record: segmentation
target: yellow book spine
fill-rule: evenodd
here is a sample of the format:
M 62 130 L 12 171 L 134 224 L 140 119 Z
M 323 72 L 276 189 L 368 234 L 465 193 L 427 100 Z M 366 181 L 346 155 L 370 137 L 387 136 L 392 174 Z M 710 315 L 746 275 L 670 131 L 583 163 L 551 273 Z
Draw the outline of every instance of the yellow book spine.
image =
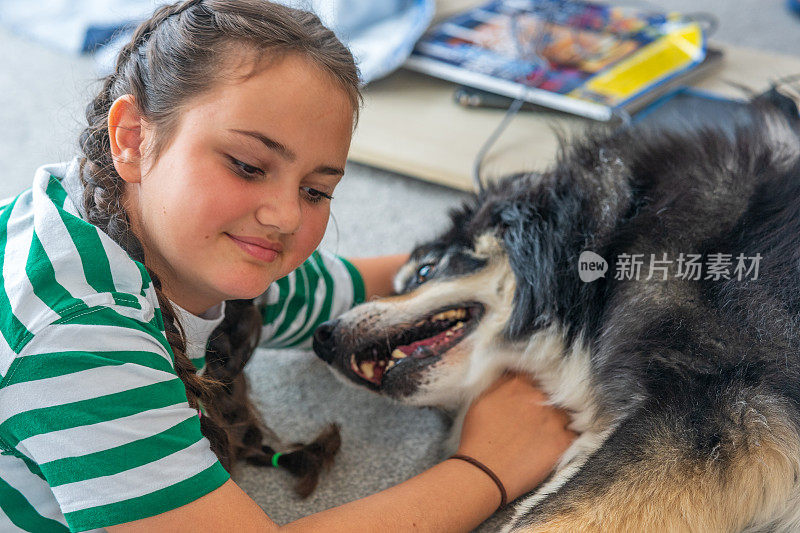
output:
M 586 93 L 594 93 L 601 96 L 607 105 L 615 105 L 632 97 L 641 91 L 656 84 L 661 80 L 702 60 L 704 55 L 704 47 L 702 28 L 696 23 L 689 23 L 672 31 L 640 49 L 630 57 L 591 79 L 583 86 L 569 93 L 570 96 L 586 100 Z

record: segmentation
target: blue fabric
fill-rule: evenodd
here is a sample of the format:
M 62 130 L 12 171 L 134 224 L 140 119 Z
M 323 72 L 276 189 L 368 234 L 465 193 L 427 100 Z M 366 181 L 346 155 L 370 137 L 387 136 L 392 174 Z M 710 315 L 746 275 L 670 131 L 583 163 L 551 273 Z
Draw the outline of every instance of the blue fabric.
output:
M 93 51 L 111 41 L 118 33 L 123 32 L 129 35 L 135 28 L 135 24 L 133 20 L 128 23 L 96 24 L 92 24 L 87 27 L 81 51 L 85 53 Z
M 143 19 L 154 10 L 157 5 L 164 3 L 151 0 L 38 0 L 34 3 L 29 0 L 0 0 L 0 24 L 19 34 L 59 49 L 74 53 L 79 53 L 90 50 L 108 40 L 115 32 L 129 30 L 134 23 Z
M 362 82 L 367 83 L 385 76 L 400 66 L 409 56 L 416 42 L 429 26 L 434 14 L 435 6 L 434 0 L 313 0 L 311 10 L 315 11 L 326 25 L 335 31 L 337 35 L 349 48 L 355 57 L 360 70 Z M 288 0 L 283 3 L 308 9 L 308 2 Z
M 129 38 L 137 23 L 148 17 L 156 7 L 166 2 L 155 0 L 38 0 L 33 8 L 30 0 L 0 0 L 0 23 L 17 33 L 52 46 L 74 53 L 94 51 L 100 73 L 105 74 L 112 70 L 117 53 Z M 362 82 L 367 83 L 386 75 L 400 66 L 410 54 L 416 41 L 428 27 L 434 14 L 434 0 L 278 0 L 282 3 L 316 12 L 320 17 L 352 51 L 360 69 Z

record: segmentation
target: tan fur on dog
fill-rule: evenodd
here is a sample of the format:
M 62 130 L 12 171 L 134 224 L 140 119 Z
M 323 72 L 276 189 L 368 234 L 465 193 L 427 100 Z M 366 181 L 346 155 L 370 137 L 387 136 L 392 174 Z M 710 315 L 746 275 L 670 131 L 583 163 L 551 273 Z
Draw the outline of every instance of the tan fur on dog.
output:
M 660 439 L 652 443 L 651 452 L 637 464 L 613 475 L 617 478 L 603 487 L 598 494 L 585 492 L 577 499 L 562 499 L 559 503 L 562 509 L 534 524 L 514 527 L 508 530 L 515 533 L 569 532 L 574 533 L 605 532 L 723 532 L 746 531 L 755 524 L 764 525 L 773 517 L 784 515 L 782 519 L 770 525 L 769 531 L 794 531 L 798 523 L 793 519 L 799 502 L 796 481 L 800 472 L 800 444 L 794 431 L 784 423 L 788 418 L 781 407 L 765 399 L 756 398 L 754 402 L 738 406 L 742 420 L 740 441 L 734 443 L 736 450 L 733 457 L 699 463 L 687 455 L 682 442 L 675 441 L 670 430 L 665 430 Z M 517 513 L 520 517 L 529 506 L 522 502 Z

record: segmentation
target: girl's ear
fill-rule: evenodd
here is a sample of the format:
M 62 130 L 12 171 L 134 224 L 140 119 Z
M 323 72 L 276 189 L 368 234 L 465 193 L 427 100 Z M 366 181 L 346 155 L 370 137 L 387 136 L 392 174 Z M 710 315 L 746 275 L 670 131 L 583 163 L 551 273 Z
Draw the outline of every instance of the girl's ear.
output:
M 141 179 L 141 171 L 143 138 L 142 117 L 137 108 L 133 95 L 127 94 L 121 96 L 114 101 L 109 110 L 108 119 L 108 130 L 113 163 L 118 174 L 126 183 L 138 183 Z

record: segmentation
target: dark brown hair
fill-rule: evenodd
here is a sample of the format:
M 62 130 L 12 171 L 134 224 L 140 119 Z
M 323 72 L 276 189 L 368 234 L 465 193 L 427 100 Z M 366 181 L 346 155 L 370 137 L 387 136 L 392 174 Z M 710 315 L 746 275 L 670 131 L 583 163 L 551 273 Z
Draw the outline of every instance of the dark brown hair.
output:
M 113 102 L 122 95 L 132 94 L 139 113 L 153 127 L 154 137 L 147 150 L 154 162 L 175 132 L 183 107 L 218 83 L 232 54 L 252 51 L 253 74 L 268 61 L 290 53 L 301 54 L 331 76 L 350 97 L 356 122 L 361 99 L 358 72 L 351 54 L 315 14 L 260 0 L 189 0 L 161 7 L 135 30 L 130 42 L 120 51 L 114 72 L 102 80 L 102 89 L 86 109 L 87 127 L 80 136 L 81 175 L 85 189 L 83 200 L 89 221 L 104 231 L 138 261 L 147 267 L 159 300 L 168 341 L 175 355 L 175 369 L 185 386 L 188 400 L 193 409 L 201 405 L 206 415 L 201 418 L 201 429 L 224 466 L 230 471 L 236 461 L 242 458 L 254 464 L 269 465 L 273 450 L 262 442 L 265 437 L 277 440 L 263 423 L 248 395 L 247 383 L 242 370 L 259 342 L 261 315 L 252 300 L 227 301 L 225 318 L 212 335 L 207 349 L 205 374 L 199 375 L 185 353 L 185 339 L 172 304 L 163 293 L 158 275 L 148 267 L 146 249 L 133 232 L 123 205 L 124 183 L 113 166 L 108 129 L 108 113 Z M 339 446 L 338 428 L 331 426 L 309 445 L 290 445 L 290 450 L 279 458 L 279 464 L 300 477 L 296 490 L 304 496 L 313 491 L 320 469 L 329 463 Z

